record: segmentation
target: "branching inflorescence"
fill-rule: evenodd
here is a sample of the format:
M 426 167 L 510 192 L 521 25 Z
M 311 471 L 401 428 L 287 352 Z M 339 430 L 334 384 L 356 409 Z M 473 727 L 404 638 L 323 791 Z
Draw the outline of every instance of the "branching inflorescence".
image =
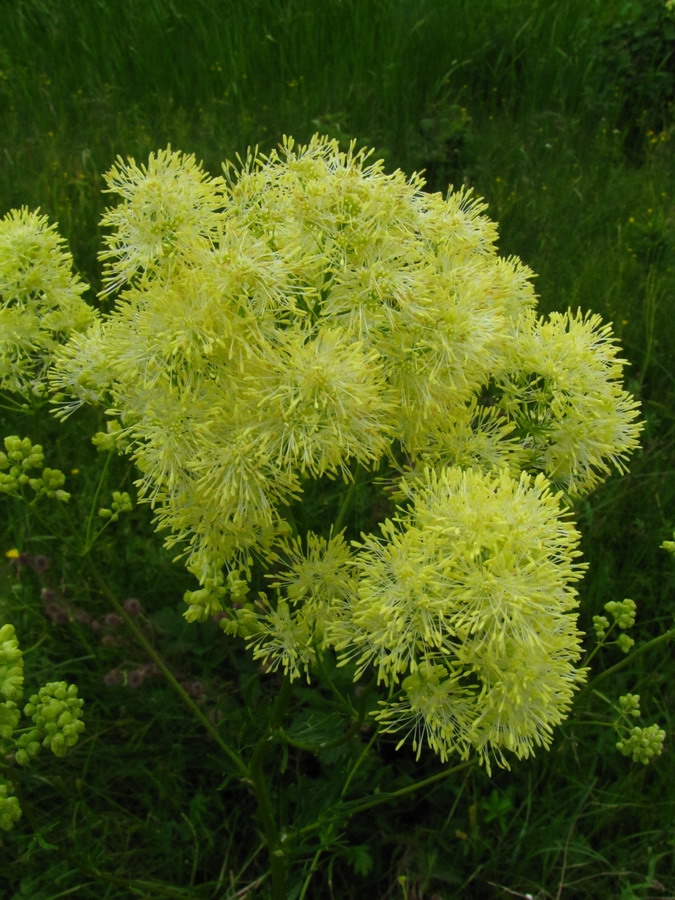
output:
M 105 213 L 104 292 L 116 295 L 114 310 L 86 327 L 73 327 L 51 355 L 50 385 L 61 416 L 86 403 L 103 404 L 110 421 L 109 435 L 95 438 L 131 456 L 140 472 L 137 489 L 201 586 L 186 595 L 188 620 L 200 620 L 225 610 L 223 629 L 243 636 L 269 668 L 308 678 L 319 653 L 330 649 L 359 676 L 371 668 L 390 694 L 377 715 L 383 729 L 411 736 L 417 752 L 426 743 L 445 760 L 453 752 L 507 765 L 507 750 L 522 758 L 551 742 L 551 728 L 563 719 L 581 679 L 576 584 L 584 571 L 568 506 L 625 464 L 639 437 L 637 402 L 622 388 L 623 362 L 608 325 L 581 311 L 538 316 L 531 272 L 517 259 L 497 256 L 495 227 L 471 193 L 426 194 L 421 176 L 387 172 L 364 151 L 340 151 L 337 142 L 318 136 L 302 148 L 289 139 L 268 156 L 253 152 L 212 179 L 188 156 L 167 149 L 151 156 L 146 166 L 119 159 L 107 176 L 107 189 L 121 201 Z M 299 535 L 287 513 L 308 482 L 325 476 L 350 482 L 356 469 L 374 470 L 386 464 L 397 473 L 398 509 L 379 531 L 349 543 L 338 525 Z M 268 567 L 269 588 L 253 603 L 245 600 L 256 562 Z

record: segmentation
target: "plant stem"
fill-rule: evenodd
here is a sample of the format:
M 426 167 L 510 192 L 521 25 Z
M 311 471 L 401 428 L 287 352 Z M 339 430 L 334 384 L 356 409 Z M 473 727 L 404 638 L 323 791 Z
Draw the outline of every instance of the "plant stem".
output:
M 344 523 L 353 501 L 360 480 L 360 476 L 363 470 L 359 465 L 353 475 L 349 487 L 343 499 L 335 519 L 331 528 L 331 533 L 335 535 L 339 534 L 343 527 Z
M 347 815 L 350 816 L 376 806 L 398 798 L 443 780 L 450 775 L 463 770 L 473 765 L 473 761 L 469 760 L 447 769 L 393 792 L 383 793 L 371 796 L 371 798 L 347 809 Z
M 174 691 L 189 709 L 191 713 L 203 726 L 224 753 L 234 764 L 244 778 L 249 779 L 249 769 L 239 754 L 230 747 L 221 736 L 218 730 L 184 689 L 164 661 L 151 644 L 108 586 L 89 557 L 84 556 L 93 579 L 132 633 L 137 642 L 144 650 L 162 672 Z
M 378 793 L 351 806 L 347 802 L 335 811 L 336 815 L 327 821 L 332 826 L 339 815 L 348 818 L 353 815 L 382 804 L 389 802 L 433 784 L 439 782 L 453 774 L 466 769 L 474 765 L 474 760 L 468 760 L 444 770 L 417 782 L 395 791 Z M 303 836 L 327 824 L 323 819 L 303 827 L 294 832 L 294 837 Z
M 602 679 L 619 671 L 631 663 L 637 656 L 642 654 L 659 644 L 671 639 L 675 637 L 675 627 L 668 631 L 649 641 L 643 644 L 619 662 L 595 676 L 592 680 L 587 683 L 577 696 L 577 700 L 584 694 L 595 686 Z
M 280 833 L 274 818 L 267 781 L 264 772 L 264 764 L 274 743 L 273 736 L 279 730 L 290 699 L 292 687 L 289 679 L 285 677 L 271 713 L 268 728 L 256 746 L 249 766 L 224 740 L 216 728 L 178 682 L 174 675 L 108 586 L 89 557 L 85 556 L 92 578 L 131 631 L 138 643 L 164 674 L 173 689 L 239 771 L 243 780 L 251 786 L 258 808 L 258 812 L 268 850 L 271 880 L 272 900 L 286 900 L 287 856 Z
M 285 848 L 273 812 L 268 785 L 264 771 L 264 765 L 274 744 L 272 737 L 275 731 L 279 731 L 291 694 L 291 683 L 289 678 L 285 677 L 271 713 L 267 732 L 260 740 L 255 748 L 249 769 L 250 784 L 257 803 L 259 816 L 263 829 L 268 850 L 271 880 L 271 900 L 286 900 L 286 881 L 288 862 Z
M 85 529 L 84 546 L 80 554 L 85 556 L 91 548 L 98 535 L 98 533 L 92 541 L 91 535 L 92 527 L 99 496 L 103 487 L 114 451 L 110 450 L 108 453 L 93 495 Z M 73 530 L 71 534 L 77 534 L 77 530 Z

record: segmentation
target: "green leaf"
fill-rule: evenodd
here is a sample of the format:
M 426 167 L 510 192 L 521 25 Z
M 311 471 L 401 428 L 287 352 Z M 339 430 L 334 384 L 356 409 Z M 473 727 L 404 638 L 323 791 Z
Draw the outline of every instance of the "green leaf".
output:
M 341 850 L 341 854 L 355 873 L 360 876 L 366 876 L 372 871 L 374 863 L 369 849 L 367 845 L 354 845 L 356 846 L 346 847 Z

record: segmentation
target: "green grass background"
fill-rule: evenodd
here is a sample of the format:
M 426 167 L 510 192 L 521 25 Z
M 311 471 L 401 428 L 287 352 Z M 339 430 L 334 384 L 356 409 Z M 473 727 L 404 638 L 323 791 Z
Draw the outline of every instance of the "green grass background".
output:
M 590 569 L 583 586 L 582 627 L 610 600 L 630 596 L 639 604 L 635 637 L 644 642 L 673 625 L 674 564 L 659 546 L 675 529 L 675 183 L 675 18 L 653 0 L 157 0 L 4 0 L 0 5 L 0 214 L 17 206 L 39 207 L 58 223 L 85 281 L 99 287 L 99 218 L 106 203 L 101 175 L 119 154 L 141 160 L 165 145 L 196 154 L 212 172 L 251 144 L 270 150 L 287 133 L 302 141 L 317 131 L 374 147 L 389 169 L 425 170 L 430 191 L 468 184 L 487 200 L 500 229 L 500 251 L 519 255 L 536 273 L 541 310 L 588 308 L 611 320 L 629 361 L 628 386 L 643 402 L 644 443 L 627 476 L 599 488 L 577 511 Z M 1 596 L 37 649 L 26 656 L 38 675 L 76 679 L 88 701 L 88 737 L 73 756 L 59 766 L 44 761 L 24 788 L 33 819 L 0 841 L 5 897 L 30 899 L 147 897 L 264 898 L 264 860 L 245 789 L 232 783 L 217 755 L 160 679 L 140 689 L 106 688 L 101 679 L 114 665 L 143 662 L 116 631 L 107 643 L 76 617 L 61 627 L 46 620 L 37 596 L 41 586 L 67 591 L 70 607 L 104 618 L 103 598 L 78 596 L 90 582 L 49 521 L 37 525 L 16 515 L 5 519 L 4 543 L 51 555 L 51 575 L 5 570 Z M 675 809 L 671 742 L 662 758 L 645 770 L 617 755 L 611 730 L 593 726 L 580 714 L 557 733 L 553 751 L 489 778 L 477 771 L 351 819 L 338 834 L 325 829 L 306 852 L 305 869 L 320 852 L 319 872 L 293 895 L 321 898 L 563 898 L 663 898 L 675 896 Z M 180 576 L 153 542 L 143 509 L 100 551 L 100 563 L 118 596 L 140 596 L 151 614 L 147 627 L 182 679 L 202 681 L 222 716 L 255 685 L 250 664 L 208 627 L 184 626 L 180 617 Z M 671 647 L 660 645 L 602 684 L 603 693 L 640 692 L 647 722 L 658 720 L 672 741 L 673 662 Z M 26 432 L 52 449 L 51 463 L 79 469 L 85 491 L 98 463 L 81 426 L 5 415 L 4 433 Z M 385 746 L 362 773 L 363 793 L 377 785 L 401 787 L 438 771 L 439 763 Z M 277 801 L 298 810 L 330 790 L 330 761 L 299 757 L 290 764 Z M 109 490 L 132 480 L 121 462 L 112 463 Z M 610 650 L 598 659 L 596 671 L 620 661 Z

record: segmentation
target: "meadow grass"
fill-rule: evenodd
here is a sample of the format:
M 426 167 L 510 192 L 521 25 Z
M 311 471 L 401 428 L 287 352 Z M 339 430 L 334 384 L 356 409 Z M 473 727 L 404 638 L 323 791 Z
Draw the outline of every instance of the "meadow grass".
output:
M 105 205 L 101 175 L 119 154 L 141 160 L 165 145 L 196 154 L 212 172 L 253 143 L 269 151 L 285 133 L 305 140 L 315 131 L 373 146 L 389 168 L 425 169 L 430 190 L 469 184 L 488 201 L 504 254 L 518 254 L 536 273 L 541 310 L 588 308 L 612 321 L 630 364 L 627 384 L 643 404 L 644 442 L 627 475 L 598 488 L 577 510 L 589 570 L 582 587 L 582 629 L 608 600 L 632 597 L 638 603 L 637 643 L 654 639 L 671 626 L 675 583 L 672 562 L 659 546 L 675 529 L 675 336 L 673 51 L 675 43 L 660 3 L 522 0 L 326 0 L 319 6 L 308 0 L 88 0 L 26 0 L 4 6 L 0 29 L 0 213 L 17 206 L 39 207 L 58 222 L 82 275 L 96 290 L 100 285 L 98 220 Z M 236 730 L 241 746 L 254 745 L 259 725 L 248 711 L 268 700 L 255 663 L 212 624 L 186 625 L 180 599 L 190 580 L 162 549 L 143 507 L 106 534 L 96 546 L 96 571 L 77 556 L 75 535 L 86 523 L 93 494 L 131 486 L 134 477 L 124 460 L 112 459 L 103 477 L 100 458 L 84 436 L 97 429 L 93 412 L 61 426 L 42 411 L 34 416 L 4 412 L 3 433 L 27 434 L 45 445 L 52 464 L 74 473 L 69 525 L 49 511 L 43 520 L 9 505 L 0 551 L 15 547 L 52 561 L 46 573 L 5 564 L 0 601 L 21 635 L 31 676 L 75 680 L 86 700 L 87 732 L 74 752 L 58 765 L 41 758 L 23 784 L 25 820 L 0 842 L 5 896 L 25 900 L 77 898 L 265 898 L 265 856 L 249 790 L 165 681 L 152 672 L 134 689 L 128 675 L 149 662 L 123 625 L 113 622 L 106 592 L 142 600 L 141 628 L 181 682 L 204 694 L 212 718 Z M 291 897 L 463 898 L 661 898 L 675 896 L 675 810 L 671 755 L 674 669 L 671 646 L 661 642 L 606 679 L 591 683 L 549 752 L 488 777 L 475 767 L 406 794 L 413 782 L 439 775 L 441 764 L 383 739 L 364 757 L 366 734 L 331 753 L 289 753 L 279 762 L 273 800 L 303 833 Z M 612 729 L 593 724 L 608 713 L 594 689 L 613 698 L 627 691 L 641 694 L 646 721 L 659 721 L 668 734 L 665 755 L 644 769 L 616 753 Z M 322 687 L 299 687 L 287 730 L 299 743 L 334 727 L 324 716 L 331 699 Z M 350 797 L 372 797 L 372 805 L 360 811 L 341 807 L 339 771 L 351 773 Z M 594 659 L 592 678 L 624 659 L 609 649 Z M 52 590 L 65 615 L 47 615 L 39 595 Z M 399 793 L 389 805 L 377 805 L 378 793 Z M 346 813 L 338 825 L 327 812 L 332 805 Z

